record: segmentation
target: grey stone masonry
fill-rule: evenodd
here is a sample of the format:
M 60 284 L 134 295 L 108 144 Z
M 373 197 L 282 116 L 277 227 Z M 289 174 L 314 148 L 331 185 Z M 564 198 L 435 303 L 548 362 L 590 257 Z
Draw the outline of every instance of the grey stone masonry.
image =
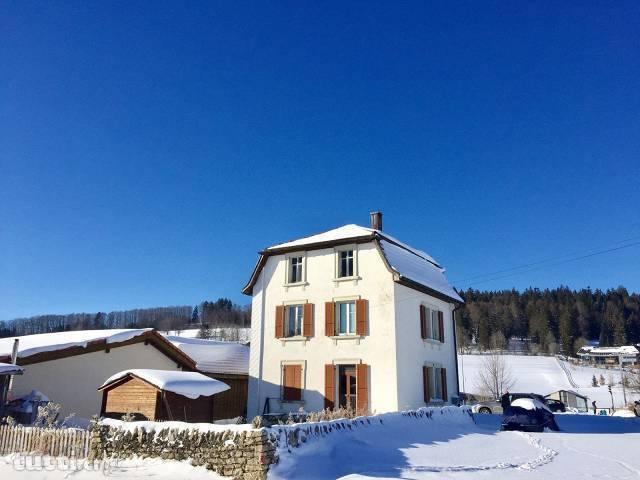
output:
M 277 462 L 276 437 L 265 428 L 243 431 L 226 430 L 219 432 L 190 429 L 168 429 L 146 430 L 142 427 L 137 427 L 131 431 L 99 424 L 92 432 L 89 460 L 116 459 L 124 459 L 136 456 L 180 460 L 191 459 L 193 465 L 203 466 L 221 475 L 228 476 L 238 480 L 265 480 L 269 466 Z

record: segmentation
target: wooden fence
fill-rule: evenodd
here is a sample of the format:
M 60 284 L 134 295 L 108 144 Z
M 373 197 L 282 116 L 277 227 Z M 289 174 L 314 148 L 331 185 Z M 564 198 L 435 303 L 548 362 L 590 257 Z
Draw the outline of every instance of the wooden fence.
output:
M 0 427 L 0 455 L 5 455 L 13 453 L 38 454 L 56 456 L 63 456 L 75 458 L 87 458 L 89 451 L 91 435 L 89 431 L 73 429 L 53 429 L 6 425 Z

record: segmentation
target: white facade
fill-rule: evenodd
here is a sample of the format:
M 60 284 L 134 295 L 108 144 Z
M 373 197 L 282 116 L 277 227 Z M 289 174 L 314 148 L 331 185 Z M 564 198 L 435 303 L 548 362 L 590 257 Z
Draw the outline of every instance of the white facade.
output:
M 249 378 L 248 418 L 263 413 L 268 400 L 268 412 L 318 411 L 325 408 L 326 383 L 325 372 L 326 365 L 367 365 L 366 407 L 372 412 L 387 412 L 424 406 L 423 367 L 433 366 L 446 368 L 447 401 L 457 394 L 456 358 L 452 311 L 457 302 L 443 294 L 435 297 L 398 283 L 398 272 L 393 271 L 378 241 L 346 243 L 339 238 L 336 245 L 293 243 L 283 253 L 269 252 L 258 266 L 250 285 L 252 297 L 252 321 Z M 325 303 L 366 299 L 367 329 L 364 335 L 327 335 L 325 328 Z M 313 303 L 313 335 L 276 338 L 276 306 Z M 420 305 L 442 313 L 444 328 L 444 342 L 421 338 Z M 302 398 L 299 402 L 283 400 L 283 366 L 290 364 L 302 366 L 301 381 Z M 338 278 L 338 254 L 346 249 L 354 252 L 354 271 L 352 277 Z M 289 261 L 291 257 L 303 257 L 302 279 L 294 284 L 289 283 Z M 338 405 L 340 380 L 336 377 L 334 399 Z M 359 227 L 369 236 L 378 232 Z M 335 240 L 328 231 L 329 240 Z
M 100 412 L 102 394 L 97 390 L 107 378 L 121 371 L 134 368 L 150 368 L 164 370 L 182 370 L 175 362 L 152 345 L 142 342 L 111 349 L 108 353 L 104 351 L 85 353 L 38 363 L 24 365 L 24 375 L 14 377 L 12 393 L 12 397 L 16 398 L 37 390 L 45 394 L 51 401 L 62 404 L 61 418 L 73 412 L 78 417 L 87 419 Z

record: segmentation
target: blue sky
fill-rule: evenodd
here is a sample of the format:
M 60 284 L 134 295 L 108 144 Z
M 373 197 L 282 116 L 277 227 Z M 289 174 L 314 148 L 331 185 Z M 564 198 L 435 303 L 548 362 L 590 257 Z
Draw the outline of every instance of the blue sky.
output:
M 447 267 L 448 278 L 454 281 L 560 255 L 585 253 L 640 236 L 640 5 L 636 2 L 554 2 L 518 5 L 513 2 L 414 3 L 378 2 L 69 2 L 56 3 L 16 1 L 0 5 L 0 271 L 0 319 L 29 315 L 185 304 L 226 296 L 242 304 L 250 300 L 239 292 L 251 273 L 259 248 L 352 222 L 367 225 L 369 210 L 382 209 L 386 231 L 431 254 Z M 617 287 L 640 291 L 640 245 L 601 255 L 478 284 L 477 288 Z

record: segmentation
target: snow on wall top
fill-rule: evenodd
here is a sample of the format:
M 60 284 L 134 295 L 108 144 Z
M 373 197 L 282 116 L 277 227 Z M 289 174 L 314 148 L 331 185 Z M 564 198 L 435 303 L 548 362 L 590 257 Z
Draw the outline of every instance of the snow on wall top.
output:
M 115 374 L 107 379 L 100 388 L 110 384 L 117 380 L 125 377 L 130 374 L 142 379 L 162 390 L 172 392 L 192 399 L 196 399 L 200 396 L 210 396 L 228 390 L 230 387 L 226 384 L 218 380 L 213 379 L 197 372 L 171 371 L 148 369 L 130 369 Z
M 425 252 L 412 247 L 379 230 L 363 227 L 353 224 L 349 224 L 329 231 L 269 247 L 262 253 L 268 255 L 270 251 L 274 251 L 286 248 L 304 247 L 313 244 L 368 237 L 379 239 L 384 254 L 392 269 L 402 277 L 441 293 L 457 301 L 463 301 L 456 291 L 450 286 L 444 275 L 444 269 L 429 255 Z
M 4 363 L 0 363 L 0 375 L 18 374 L 23 372 L 23 369 L 17 365 Z
M 249 362 L 249 347 L 238 343 L 174 336 L 165 337 L 174 345 L 196 362 L 196 368 L 201 371 L 208 373 L 233 374 L 248 374 Z
M 25 336 L 4 338 L 0 339 L 0 357 L 11 355 L 15 338 L 19 338 L 18 354 L 18 358 L 24 358 L 39 353 L 60 350 L 72 347 L 85 347 L 91 342 L 104 340 L 108 343 L 114 343 L 126 341 L 152 330 L 149 328 L 145 329 L 129 329 L 95 330 L 69 331 L 29 335 Z

